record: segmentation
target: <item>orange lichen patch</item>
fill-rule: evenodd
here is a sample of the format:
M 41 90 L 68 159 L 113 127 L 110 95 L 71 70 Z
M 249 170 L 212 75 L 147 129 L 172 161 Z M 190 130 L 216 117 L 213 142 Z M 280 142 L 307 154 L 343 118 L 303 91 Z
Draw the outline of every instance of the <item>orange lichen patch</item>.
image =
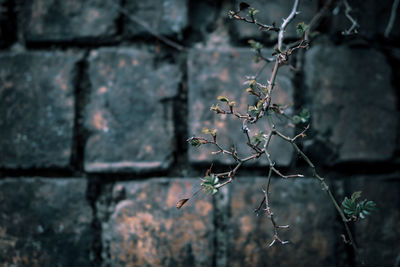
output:
M 181 184 L 174 182 L 170 187 L 168 191 L 166 204 L 167 202 L 167 207 L 171 208 L 176 206 L 177 201 L 183 197 L 184 197 L 183 194 L 184 193 L 183 188 L 179 185 Z
M 159 265 L 160 261 L 159 257 L 157 257 L 157 240 L 152 235 L 152 233 L 160 231 L 160 221 L 155 219 L 151 213 L 145 212 L 140 212 L 132 217 L 122 214 L 123 220 L 117 226 L 118 231 L 124 240 L 119 248 L 115 248 L 120 251 L 119 258 L 124 261 L 132 259 L 126 259 L 127 255 L 135 255 L 136 261 L 131 263 L 139 266 L 149 264 Z M 132 242 L 132 236 L 136 236 L 137 242 Z
M 56 81 L 59 87 L 64 91 L 66 91 L 68 87 L 65 80 L 63 75 L 61 74 L 62 75 L 58 75 L 56 79 Z
M 202 216 L 204 216 L 209 215 L 212 209 L 212 205 L 208 202 L 203 200 L 199 201 L 197 201 L 195 205 L 196 211 L 198 213 Z
M 139 63 L 139 62 L 137 59 L 133 59 L 131 63 L 132 63 L 133 66 L 137 66 Z
M 218 78 L 222 81 L 224 82 L 228 82 L 229 80 L 229 75 L 228 70 L 226 67 L 222 72 L 218 74 Z
M 316 211 L 316 206 L 312 203 L 308 203 L 307 206 L 307 210 L 308 210 L 315 213 Z
M 99 18 L 100 14 L 98 10 L 92 9 L 90 10 L 89 10 L 88 14 L 86 18 L 86 19 L 88 23 L 92 22 L 98 18 Z
M 96 128 L 94 129 L 106 131 L 108 130 L 107 124 L 107 121 L 105 120 L 101 111 L 96 111 L 93 116 L 92 123 L 92 125 Z
M 239 55 L 239 52 L 238 51 L 234 51 L 233 54 L 234 58 L 237 59 L 238 59 Z
M 154 151 L 152 146 L 148 145 L 146 145 L 145 148 L 146 153 L 151 154 L 153 154 Z
M 252 218 L 251 220 L 250 216 L 242 216 L 244 217 L 240 218 L 240 227 L 241 233 L 242 235 L 246 235 L 252 232 Z
M 203 222 L 199 220 L 195 220 L 191 225 L 195 231 L 200 232 L 204 232 L 206 228 L 204 223 Z
M 11 88 L 13 85 L 13 83 L 9 81 L 4 82 L 2 85 L 4 88 Z
M 219 53 L 215 51 L 212 56 L 211 64 L 215 65 L 218 61 L 219 59 Z
M 119 67 L 121 68 L 125 66 L 126 64 L 126 60 L 124 59 L 120 59 L 119 63 Z
M 105 86 L 102 86 L 98 88 L 97 93 L 98 94 L 103 94 L 107 92 L 108 90 L 109 89 Z
M 144 192 L 140 192 L 137 198 L 138 201 L 142 200 L 146 200 L 147 198 L 147 194 Z
M 328 244 L 326 238 L 318 231 L 314 231 L 312 235 L 312 237 L 311 246 L 313 250 L 318 251 L 320 257 L 324 258 L 328 256 Z

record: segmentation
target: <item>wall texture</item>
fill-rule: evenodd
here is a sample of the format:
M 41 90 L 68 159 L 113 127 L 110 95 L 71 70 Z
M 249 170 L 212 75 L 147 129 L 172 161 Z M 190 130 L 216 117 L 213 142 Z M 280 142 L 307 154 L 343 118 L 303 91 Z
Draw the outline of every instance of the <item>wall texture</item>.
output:
M 200 193 L 181 210 L 175 208 L 176 202 L 199 188 L 200 178 L 213 161 L 215 169 L 226 170 L 234 163 L 229 157 L 209 155 L 210 149 L 188 147 L 185 140 L 190 136 L 200 134 L 203 127 L 217 128 L 222 142 L 227 145 L 235 144 L 243 152 L 241 126 L 237 121 L 214 116 L 209 110 L 218 95 L 227 95 L 246 108 L 245 75 L 253 75 L 263 68 L 263 63 L 255 63 L 247 41 L 254 38 L 264 44 L 266 54 L 272 51 L 274 39 L 253 26 L 227 19 L 227 11 L 236 9 L 236 1 L 154 0 L 140 1 L 110 0 L 66 1 L 44 0 L 0 0 L 0 266 L 346 266 L 359 266 L 358 262 L 340 236 L 344 230 L 333 206 L 317 181 L 312 178 L 289 180 L 274 177 L 272 185 L 272 203 L 278 222 L 292 227 L 281 235 L 292 242 L 288 246 L 267 247 L 272 237 L 271 225 L 265 214 L 256 217 L 253 211 L 263 197 L 261 190 L 267 171 L 265 162 L 243 166 L 236 180 L 213 197 Z M 292 104 L 291 113 L 295 114 L 304 107 L 311 111 L 311 128 L 300 144 L 325 177 L 339 200 L 361 189 L 363 196 L 375 201 L 379 208 L 372 217 L 351 226 L 363 257 L 369 266 L 400 266 L 400 227 L 400 130 L 399 107 L 400 71 L 400 10 L 388 38 L 383 36 L 392 9 L 392 1 L 350 1 L 361 28 L 358 36 L 344 36 L 340 33 L 351 24 L 343 15 L 344 6 L 339 4 L 334 13 L 324 16 L 309 50 L 297 53 L 291 64 L 296 67 L 282 66 L 277 81 L 276 102 Z M 305 164 L 290 147 L 276 139 L 271 146 L 272 157 L 283 172 L 298 172 L 311 175 Z M 260 21 L 279 24 L 291 9 L 292 1 L 255 1 L 247 1 L 258 9 Z M 295 22 L 308 21 L 324 6 L 324 1 L 303 0 Z M 296 41 L 295 23 L 286 30 L 287 41 Z M 272 67 L 268 64 L 260 74 L 260 81 L 268 80 Z M 159 37 L 165 36 L 182 46 L 166 45 Z M 300 129 L 284 128 L 285 134 L 292 135 Z

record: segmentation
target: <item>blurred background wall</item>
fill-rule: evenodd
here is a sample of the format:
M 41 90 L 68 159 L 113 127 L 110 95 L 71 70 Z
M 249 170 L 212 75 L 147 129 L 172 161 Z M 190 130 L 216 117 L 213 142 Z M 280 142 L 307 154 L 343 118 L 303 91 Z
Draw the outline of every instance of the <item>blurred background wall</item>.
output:
M 252 39 L 262 42 L 266 55 L 270 55 L 277 36 L 259 32 L 255 26 L 227 19 L 227 11 L 237 9 L 238 1 L 184 0 L 110 1 L 0 0 L 0 261 L 2 266 L 320 266 L 355 266 L 359 264 L 341 236 L 344 231 L 341 222 L 327 196 L 304 163 L 290 147 L 274 139 L 270 154 L 283 173 L 304 173 L 307 178 L 291 179 L 273 178 L 271 203 L 278 224 L 290 224 L 290 229 L 281 232 L 282 238 L 292 241 L 289 245 L 267 248 L 274 235 L 266 214 L 255 215 L 254 210 L 262 199 L 267 171 L 265 161 L 244 166 L 233 183 L 219 191 L 214 197 L 199 192 L 181 211 L 175 208 L 176 202 L 197 190 L 207 168 L 214 162 L 214 169 L 224 171 L 233 167 L 233 160 L 223 156 L 210 156 L 208 147 L 189 148 L 185 140 L 192 135 L 201 135 L 202 127 L 217 128 L 220 141 L 228 147 L 245 143 L 240 122 L 213 115 L 209 109 L 219 95 L 226 95 L 246 108 L 244 77 L 260 72 L 259 81 L 266 83 L 273 66 L 255 62 L 247 40 Z M 296 52 L 288 65 L 279 70 L 274 104 L 291 104 L 287 114 L 291 116 L 306 108 L 311 112 L 311 128 L 299 143 L 313 161 L 339 200 L 358 190 L 363 190 L 362 196 L 375 201 L 379 208 L 372 216 L 351 226 L 365 261 L 371 266 L 399 266 L 400 256 L 400 210 L 399 140 L 400 32 L 399 9 L 390 33 L 384 37 L 394 1 L 349 1 L 353 9 L 352 15 L 360 24 L 359 35 L 343 36 L 342 31 L 350 27 L 342 1 L 333 1 L 317 27 L 309 50 Z M 258 19 L 267 24 L 275 22 L 278 26 L 291 9 L 292 0 L 247 1 L 259 11 Z M 295 25 L 303 20 L 306 24 L 326 5 L 325 1 L 302 0 L 299 7 L 300 12 L 285 34 L 287 43 L 297 40 Z M 302 130 L 280 123 L 281 128 L 290 136 Z

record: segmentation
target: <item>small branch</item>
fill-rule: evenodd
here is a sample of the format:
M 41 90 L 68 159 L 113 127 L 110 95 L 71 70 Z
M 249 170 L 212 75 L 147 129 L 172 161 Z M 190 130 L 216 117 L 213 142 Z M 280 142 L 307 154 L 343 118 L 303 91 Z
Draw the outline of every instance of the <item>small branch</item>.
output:
M 282 49 L 282 45 L 284 37 L 284 32 L 287 26 L 295 17 L 297 13 L 297 9 L 299 1 L 300 0 L 295 0 L 292 10 L 288 17 L 285 19 L 284 20 L 280 28 L 278 36 L 278 48 L 280 52 Z
M 385 30 L 384 37 L 387 38 L 388 38 L 391 31 L 393 27 L 396 16 L 397 9 L 400 1 L 398 0 L 394 0 L 393 3 L 392 7 L 391 12 L 390 18 L 387 26 Z
M 354 33 L 355 35 L 358 31 L 359 25 L 357 21 L 350 15 L 350 13 L 352 10 L 351 6 L 348 4 L 347 0 L 343 0 L 343 2 L 345 6 L 345 16 L 350 20 L 352 24 L 350 28 L 349 29 L 342 32 L 343 35 L 350 35 Z
M 241 16 L 237 13 L 233 15 L 233 18 L 239 20 L 244 21 L 244 22 L 257 25 L 261 29 L 264 31 L 274 31 L 278 32 L 279 30 L 279 28 L 278 28 L 273 25 L 268 25 L 257 22 L 253 16 L 251 20 L 250 20 L 246 18 Z
M 187 48 L 160 34 L 155 30 L 150 27 L 147 23 L 143 21 L 128 13 L 125 9 L 121 8 L 118 4 L 114 3 L 113 2 L 114 7 L 118 9 L 118 11 L 131 21 L 140 25 L 141 26 L 152 35 L 169 46 L 179 51 L 187 51 Z

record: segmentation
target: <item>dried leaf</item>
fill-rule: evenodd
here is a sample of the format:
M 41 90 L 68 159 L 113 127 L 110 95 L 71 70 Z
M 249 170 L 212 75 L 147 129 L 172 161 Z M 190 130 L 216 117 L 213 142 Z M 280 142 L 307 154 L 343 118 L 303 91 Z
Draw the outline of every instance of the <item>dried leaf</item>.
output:
M 176 205 L 176 208 L 179 209 L 190 199 L 182 199 L 178 201 Z

